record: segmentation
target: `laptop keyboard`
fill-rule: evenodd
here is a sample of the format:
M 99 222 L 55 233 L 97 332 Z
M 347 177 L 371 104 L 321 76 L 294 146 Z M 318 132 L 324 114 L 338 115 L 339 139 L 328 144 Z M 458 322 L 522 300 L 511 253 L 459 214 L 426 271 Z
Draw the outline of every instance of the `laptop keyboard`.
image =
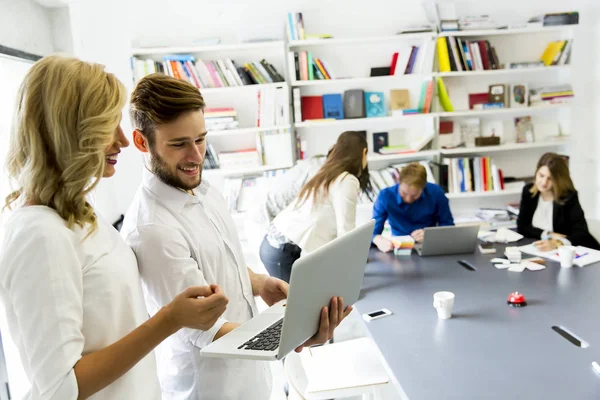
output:
M 240 346 L 239 345 L 238 349 L 252 350 L 258 350 L 271 351 L 277 349 L 279 345 L 280 341 L 281 333 L 283 322 L 283 318 L 278 321 L 249 340 Z

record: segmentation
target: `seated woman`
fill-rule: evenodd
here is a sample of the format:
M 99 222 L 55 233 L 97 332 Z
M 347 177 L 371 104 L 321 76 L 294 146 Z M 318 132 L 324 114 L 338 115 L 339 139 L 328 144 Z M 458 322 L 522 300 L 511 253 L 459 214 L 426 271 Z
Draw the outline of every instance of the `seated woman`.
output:
M 356 218 L 356 206 L 360 191 L 368 188 L 367 149 L 366 139 L 358 132 L 348 131 L 341 134 L 321 169 L 303 186 L 298 195 L 272 222 L 260 248 L 260 257 L 270 275 L 289 282 L 292 265 L 300 256 L 302 252 L 311 252 L 339 236 L 355 228 Z
M 600 243 L 589 233 L 585 216 L 578 199 L 578 195 L 571 179 L 566 161 L 560 156 L 554 153 L 546 153 L 540 159 L 537 165 L 534 183 L 526 185 L 523 189 L 517 226 L 518 232 L 527 237 L 541 239 L 533 243 L 542 251 L 549 251 L 563 245 L 578 245 L 600 250 Z

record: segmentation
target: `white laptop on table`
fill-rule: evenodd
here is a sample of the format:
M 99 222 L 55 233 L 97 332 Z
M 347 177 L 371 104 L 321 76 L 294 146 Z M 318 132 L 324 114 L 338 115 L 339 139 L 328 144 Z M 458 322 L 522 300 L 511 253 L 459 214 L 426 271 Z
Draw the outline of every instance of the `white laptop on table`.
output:
M 474 253 L 477 247 L 477 241 L 478 237 L 479 225 L 462 225 L 460 226 L 449 226 L 424 228 L 424 235 L 422 243 L 415 246 L 415 249 L 420 256 L 429 256 L 446 255 Z
M 318 332 L 321 308 L 330 305 L 331 298 L 339 296 L 343 298 L 344 306 L 354 304 L 358 299 L 363 279 L 374 227 L 374 219 L 339 237 L 311 253 L 297 260 L 292 267 L 289 290 L 287 299 L 276 304 L 234 330 L 201 350 L 201 355 L 209 357 L 234 358 L 265 360 L 280 360 Z

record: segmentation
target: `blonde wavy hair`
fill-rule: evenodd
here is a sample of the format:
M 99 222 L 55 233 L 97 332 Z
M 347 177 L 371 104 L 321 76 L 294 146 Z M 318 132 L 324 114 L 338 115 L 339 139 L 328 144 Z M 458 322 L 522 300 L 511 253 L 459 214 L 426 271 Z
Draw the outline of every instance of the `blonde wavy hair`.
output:
M 16 112 L 11 133 L 7 159 L 8 173 L 16 188 L 6 199 L 5 207 L 10 209 L 17 200 L 24 203 L 52 207 L 66 222 L 69 227 L 90 225 L 90 233 L 97 228 L 97 218 L 91 205 L 87 202 L 86 197 L 96 186 L 103 175 L 105 166 L 105 151 L 113 142 L 126 100 L 126 89 L 114 75 L 104 71 L 104 66 L 61 56 L 47 56 L 34 64 L 26 76 L 18 92 Z

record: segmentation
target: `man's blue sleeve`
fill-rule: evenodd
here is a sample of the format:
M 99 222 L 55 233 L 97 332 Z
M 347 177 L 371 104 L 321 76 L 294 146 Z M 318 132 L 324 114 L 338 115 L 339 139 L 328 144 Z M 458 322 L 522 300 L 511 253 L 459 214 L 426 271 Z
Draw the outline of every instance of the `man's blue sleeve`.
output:
M 384 225 L 386 221 L 388 216 L 387 207 L 387 202 L 385 198 L 385 194 L 382 190 L 379 194 L 374 204 L 373 209 L 373 217 L 375 220 L 375 224 L 373 238 L 378 235 L 380 235 L 383 231 Z
M 450 226 L 454 225 L 454 221 L 449 205 L 449 201 L 444 192 L 438 186 L 439 190 L 436 194 L 438 221 L 439 226 Z

